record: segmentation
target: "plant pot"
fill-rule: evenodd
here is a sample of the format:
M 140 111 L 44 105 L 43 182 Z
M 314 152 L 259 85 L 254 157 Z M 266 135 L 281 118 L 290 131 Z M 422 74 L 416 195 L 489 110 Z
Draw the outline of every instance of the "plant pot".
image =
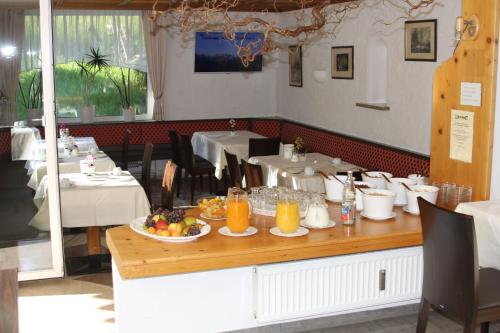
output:
M 95 106 L 91 105 L 93 106 L 82 106 L 82 107 L 80 111 L 80 118 L 82 123 L 90 123 L 94 122 L 95 112 Z
M 27 109 L 27 118 L 28 126 L 41 126 L 42 124 L 43 109 L 39 108 L 34 108 L 36 109 Z
M 125 121 L 127 122 L 131 122 L 135 121 L 135 117 L 136 113 L 135 108 L 131 107 L 128 108 L 124 108 L 122 109 L 124 122 Z

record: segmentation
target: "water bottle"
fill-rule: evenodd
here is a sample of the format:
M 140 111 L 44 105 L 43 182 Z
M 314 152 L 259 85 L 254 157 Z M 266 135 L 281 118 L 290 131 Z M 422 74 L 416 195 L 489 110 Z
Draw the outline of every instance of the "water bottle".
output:
M 348 171 L 347 179 L 344 184 L 342 199 L 341 214 L 341 220 L 344 225 L 354 225 L 356 218 L 356 198 L 355 185 L 353 176 L 352 171 Z

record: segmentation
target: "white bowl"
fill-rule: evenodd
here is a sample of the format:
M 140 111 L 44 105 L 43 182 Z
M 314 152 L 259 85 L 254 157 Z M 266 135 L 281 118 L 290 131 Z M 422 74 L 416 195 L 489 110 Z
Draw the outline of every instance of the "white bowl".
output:
M 414 185 L 409 187 L 413 190 L 411 191 L 406 189 L 407 203 L 407 210 L 411 213 L 416 214 L 420 214 L 419 210 L 417 198 L 422 196 L 426 200 L 434 204 L 436 203 L 439 188 L 435 186 L 425 185 Z
M 364 189 L 365 194 L 363 194 L 363 214 L 369 218 L 382 219 L 387 218 L 391 216 L 393 212 L 393 208 L 396 195 L 393 191 L 381 189 Z
M 358 211 L 362 211 L 363 209 L 363 198 L 362 200 L 363 195 L 360 190 L 356 187 L 356 210 Z M 361 185 L 365 185 L 369 187 L 370 188 L 375 188 L 373 184 L 367 183 L 368 182 L 355 181 L 355 184 L 356 186 Z M 362 189 L 363 191 L 366 189 Z
M 362 179 L 364 182 L 368 182 L 374 185 L 375 185 L 376 188 L 381 189 L 386 189 L 387 187 L 387 182 L 383 176 L 381 175 L 384 174 L 389 179 L 393 177 L 393 175 L 389 173 L 385 172 L 375 171 L 368 171 L 363 173 L 362 174 Z
M 417 174 L 412 174 L 408 175 L 408 178 L 416 181 L 416 185 L 424 185 L 425 183 L 425 177 L 423 175 Z
M 344 185 L 332 177 L 329 177 L 329 179 L 324 179 L 326 194 L 326 199 L 331 201 L 338 202 L 342 201 L 342 198 Z M 344 182 L 347 180 L 347 176 L 343 175 L 339 175 L 335 176 L 341 181 Z
M 398 206 L 403 206 L 407 204 L 406 192 L 406 188 L 401 184 L 404 183 L 408 186 L 416 185 L 418 181 L 406 178 L 391 178 L 391 182 L 387 184 L 387 189 L 391 190 L 396 193 L 396 198 L 394 204 Z

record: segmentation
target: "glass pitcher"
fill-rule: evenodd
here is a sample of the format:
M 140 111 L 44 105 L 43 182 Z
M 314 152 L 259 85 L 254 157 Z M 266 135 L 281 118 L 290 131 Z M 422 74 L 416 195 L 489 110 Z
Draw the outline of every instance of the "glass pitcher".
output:
M 330 220 L 326 202 L 324 196 L 320 194 L 317 194 L 312 197 L 306 211 L 305 223 L 309 226 L 319 228 L 323 228 L 328 226 Z
M 284 193 L 279 195 L 276 205 L 276 224 L 279 230 L 283 233 L 293 233 L 299 228 L 300 218 L 300 214 L 299 205 L 298 201 L 294 199 L 292 195 L 288 193 Z
M 243 233 L 248 229 L 249 225 L 249 217 L 250 207 L 247 194 L 245 191 L 237 187 L 233 187 L 228 189 L 228 193 L 226 201 L 226 223 L 229 230 L 233 233 Z

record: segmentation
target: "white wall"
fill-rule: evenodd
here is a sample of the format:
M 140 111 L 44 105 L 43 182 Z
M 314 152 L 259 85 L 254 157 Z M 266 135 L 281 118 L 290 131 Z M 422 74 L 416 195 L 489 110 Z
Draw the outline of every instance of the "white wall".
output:
M 166 105 L 166 120 L 189 119 L 201 119 L 231 117 L 255 117 L 276 115 L 276 89 L 277 67 L 269 58 L 265 58 L 262 72 L 246 73 L 194 73 L 194 32 L 181 34 L 170 29 L 169 37 L 167 41 L 167 79 L 165 91 Z
M 438 31 L 437 62 L 408 62 L 404 60 L 404 18 L 388 26 L 375 23 L 376 19 L 383 18 L 389 22 L 402 15 L 402 12 L 395 10 L 393 6 L 381 4 L 380 0 L 367 0 L 341 25 L 336 37 L 324 38 L 303 47 L 303 88 L 292 87 L 288 86 L 288 56 L 284 51 L 277 75 L 277 112 L 279 116 L 337 132 L 355 136 L 425 154 L 429 154 L 432 105 L 432 86 L 434 70 L 443 61 L 450 57 L 453 51 L 454 20 L 460 13 L 460 1 L 439 0 L 431 9 L 426 9 L 424 15 L 420 15 L 415 19 L 438 19 Z M 369 42 L 376 35 L 386 42 L 388 55 L 387 98 L 391 109 L 389 112 L 356 107 L 355 102 L 365 102 L 367 98 L 367 49 Z M 345 46 L 354 44 L 354 80 L 327 79 L 326 83 L 320 84 L 313 79 L 312 72 L 316 69 L 326 69 L 330 74 L 330 47 L 335 46 Z M 282 22 L 290 22 L 291 13 L 281 15 Z

